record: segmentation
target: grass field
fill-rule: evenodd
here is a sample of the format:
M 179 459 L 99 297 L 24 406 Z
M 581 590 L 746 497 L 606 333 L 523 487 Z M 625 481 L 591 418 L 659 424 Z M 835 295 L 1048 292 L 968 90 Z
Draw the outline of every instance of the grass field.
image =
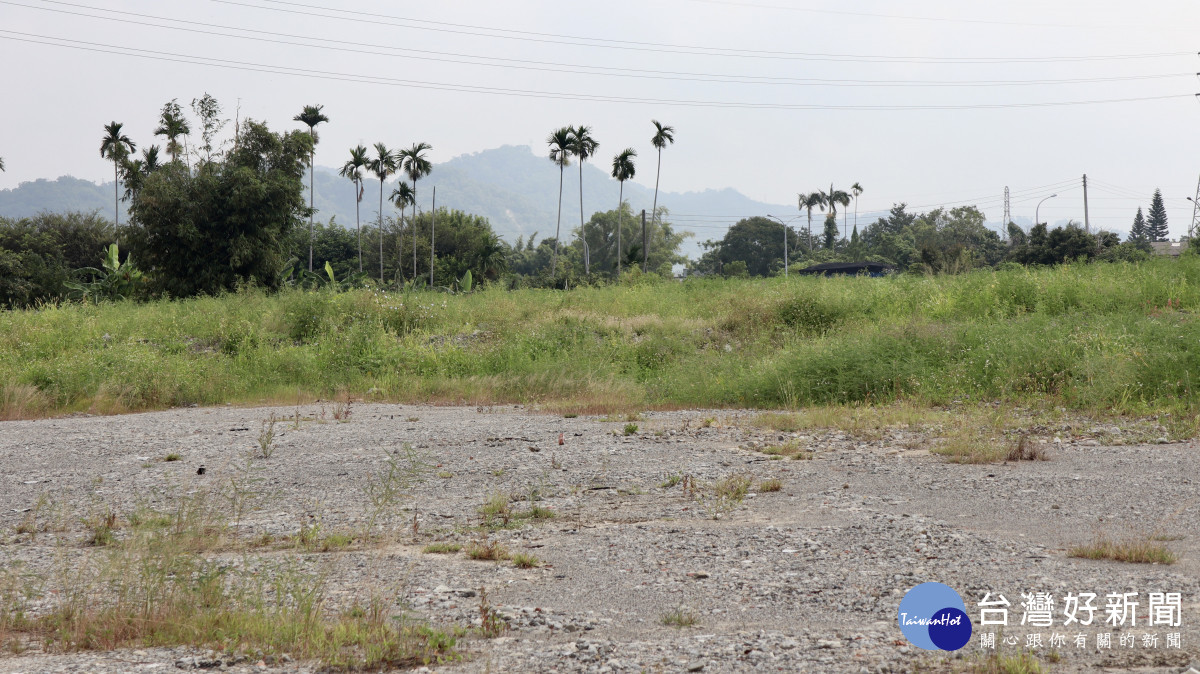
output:
M 1200 257 L 1138 264 L 1092 264 L 935 277 L 694 280 L 557 291 L 488 289 L 470 294 L 288 291 L 274 296 L 253 290 L 219 297 L 142 304 L 64 305 L 0 313 L 0 419 L 35 417 L 77 411 L 113 413 L 194 404 L 290 402 L 347 396 L 407 402 L 526 403 L 563 411 L 606 413 L 656 407 L 742 407 L 788 409 L 815 406 L 902 402 L 925 406 L 998 401 L 1110 414 L 1196 414 L 1192 382 L 1200 377 Z

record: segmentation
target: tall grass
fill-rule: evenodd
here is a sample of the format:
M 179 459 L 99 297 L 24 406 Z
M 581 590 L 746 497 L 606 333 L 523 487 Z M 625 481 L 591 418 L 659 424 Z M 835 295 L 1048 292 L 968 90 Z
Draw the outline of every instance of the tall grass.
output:
M 696 280 L 558 291 L 489 289 L 468 295 L 290 291 L 272 297 L 254 289 L 220 297 L 143 304 L 59 305 L 0 314 L 0 418 L 33 417 L 70 411 L 119 412 L 189 404 L 248 403 L 332 396 L 340 391 L 406 402 L 525 402 L 604 413 L 634 407 L 717 406 L 774 408 L 903 400 L 926 406 L 979 400 L 1042 401 L 1074 409 L 1137 413 L 1189 408 L 1200 367 L 1200 329 L 1194 317 L 1200 304 L 1200 258 L 1135 264 L 1093 264 L 936 277 Z

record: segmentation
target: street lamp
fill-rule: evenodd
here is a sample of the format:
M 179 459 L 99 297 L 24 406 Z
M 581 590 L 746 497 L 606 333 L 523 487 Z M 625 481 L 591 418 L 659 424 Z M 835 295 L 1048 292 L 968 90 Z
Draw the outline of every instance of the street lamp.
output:
M 784 254 L 785 276 L 785 281 L 788 277 L 788 261 L 787 248 L 788 250 L 787 239 L 788 227 L 786 223 L 779 218 L 768 214 L 767 217 L 775 220 L 783 226 L 784 234 L 783 233 L 784 239 L 783 244 Z M 789 223 L 797 218 L 793 218 L 787 221 Z
M 1053 194 L 1045 198 L 1040 201 L 1035 209 L 1035 221 L 1034 226 L 1040 224 L 1039 215 L 1040 207 L 1042 203 L 1047 200 L 1058 196 L 1057 194 Z

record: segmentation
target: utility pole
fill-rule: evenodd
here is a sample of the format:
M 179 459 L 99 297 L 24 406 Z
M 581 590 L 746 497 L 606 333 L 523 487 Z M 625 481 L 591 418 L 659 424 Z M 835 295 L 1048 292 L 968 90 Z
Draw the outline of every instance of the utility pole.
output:
M 643 273 L 647 273 L 648 268 L 647 230 L 646 227 L 646 213 L 645 209 L 642 209 L 641 214 L 643 248 Z
M 1084 206 L 1085 229 L 1085 233 L 1090 233 L 1090 223 L 1088 211 L 1088 203 L 1087 180 L 1086 174 L 1083 174 L 1082 181 L 1083 188 Z
M 1008 235 L 1008 227 L 1011 222 L 1010 195 L 1010 191 L 1008 186 L 1005 186 L 1004 191 L 1004 210 L 1002 235 L 1005 240 L 1009 240 L 1010 245 L 1012 243 Z
M 432 290 L 434 283 L 434 265 L 435 259 L 434 246 L 434 242 L 436 218 L 436 186 L 434 186 L 432 196 L 431 225 L 431 245 L 430 268 L 430 287 Z
M 1200 230 L 1200 181 L 1198 181 L 1197 189 L 1195 198 L 1193 200 L 1193 218 L 1188 230 L 1188 235 L 1189 241 L 1197 235 L 1197 230 Z

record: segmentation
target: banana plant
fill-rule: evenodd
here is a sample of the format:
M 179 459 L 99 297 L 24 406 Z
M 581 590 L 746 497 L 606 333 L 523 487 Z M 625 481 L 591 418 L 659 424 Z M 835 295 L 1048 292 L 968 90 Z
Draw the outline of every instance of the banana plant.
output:
M 119 249 L 117 244 L 113 243 L 105 250 L 102 262 L 102 268 L 86 267 L 75 270 L 74 274 L 80 277 L 88 276 L 90 280 L 67 281 L 63 284 L 69 291 L 68 298 L 95 302 L 109 300 L 125 299 L 131 296 L 143 281 L 143 274 L 134 264 L 130 255 L 123 264 L 119 258 Z

